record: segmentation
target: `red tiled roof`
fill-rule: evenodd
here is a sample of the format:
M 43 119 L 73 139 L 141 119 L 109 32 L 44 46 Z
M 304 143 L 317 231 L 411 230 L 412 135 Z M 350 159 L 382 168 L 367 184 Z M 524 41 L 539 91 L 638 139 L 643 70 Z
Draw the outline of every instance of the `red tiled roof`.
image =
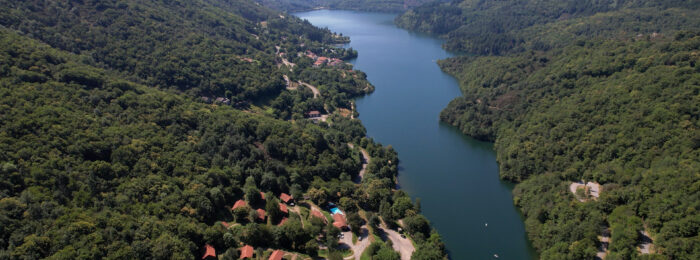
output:
M 283 217 L 283 218 L 278 225 L 279 226 L 285 225 L 283 224 L 286 223 L 288 219 L 287 217 Z
M 266 214 L 265 210 L 261 209 L 257 209 L 256 211 L 257 211 L 258 218 L 262 220 L 265 220 L 265 212 Z
M 339 59 L 333 58 L 330 63 L 331 65 L 336 66 L 343 63 L 343 61 Z
M 229 223 L 228 223 L 224 221 L 221 222 L 221 223 L 225 228 L 229 228 L 230 227 Z
M 236 209 L 240 207 L 247 206 L 247 202 L 243 200 L 238 200 L 238 202 L 237 200 L 232 208 L 232 210 Z
M 292 198 L 291 196 L 285 193 L 281 193 L 280 198 L 280 199 L 286 203 L 289 202 Z
M 278 250 L 276 250 L 270 255 L 269 260 L 282 260 L 283 254 L 284 256 L 284 251 Z
M 348 226 L 338 222 L 334 222 L 333 225 L 334 226 L 339 229 L 343 229 L 344 228 Z
M 347 222 L 342 214 L 337 213 L 332 215 L 334 221 L 333 225 L 339 228 L 342 228 L 347 227 Z
M 279 205 L 280 211 L 285 212 L 283 213 L 288 214 L 288 210 L 287 205 L 283 203 L 279 203 Z
M 240 249 L 241 251 L 239 259 L 252 258 L 253 256 L 254 249 L 253 247 L 249 245 L 245 245 Z
M 205 246 L 205 252 L 201 259 L 205 259 L 209 257 L 216 257 L 216 253 L 214 248 L 211 245 L 207 244 Z

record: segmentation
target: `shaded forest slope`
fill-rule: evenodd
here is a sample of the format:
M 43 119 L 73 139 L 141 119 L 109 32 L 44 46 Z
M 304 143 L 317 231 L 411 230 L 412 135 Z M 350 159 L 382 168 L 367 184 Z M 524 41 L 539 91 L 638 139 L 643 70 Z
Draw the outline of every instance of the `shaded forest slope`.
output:
M 441 114 L 441 119 L 458 127 L 465 133 L 480 139 L 495 141 L 501 177 L 518 183 L 514 191 L 515 203 L 524 213 L 529 237 L 544 259 L 586 259 L 594 257 L 600 242 L 597 237 L 608 227 L 613 233 L 607 259 L 629 259 L 639 257 L 667 259 L 695 259 L 700 257 L 700 192 L 698 188 L 700 164 L 700 65 L 700 19 L 695 15 L 700 5 L 697 1 L 525 1 L 468 1 L 424 5 L 397 18 L 397 23 L 407 28 L 440 34 L 447 39 L 445 47 L 466 54 L 438 62 L 442 68 L 459 79 L 464 96 L 453 100 Z M 604 184 L 599 199 L 579 203 L 568 190 L 568 184 L 584 179 Z M 655 255 L 640 255 L 637 246 L 642 242 L 642 230 L 650 232 L 656 246 Z

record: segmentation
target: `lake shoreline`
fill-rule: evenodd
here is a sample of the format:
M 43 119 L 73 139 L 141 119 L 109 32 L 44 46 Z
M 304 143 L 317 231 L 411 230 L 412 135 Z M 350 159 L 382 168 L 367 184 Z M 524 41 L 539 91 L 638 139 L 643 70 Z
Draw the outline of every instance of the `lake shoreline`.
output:
M 420 198 L 423 213 L 442 237 L 452 259 L 491 258 L 496 254 L 505 259 L 533 259 L 537 257 L 525 234 L 522 214 L 514 207 L 512 193 L 513 184 L 500 180 L 493 144 L 473 139 L 461 133 L 454 127 L 439 120 L 440 111 L 453 99 L 462 95 L 461 91 L 455 78 L 441 70 L 435 61 L 455 56 L 442 48 L 442 40 L 430 36 L 413 33 L 397 27 L 393 22 L 395 15 L 373 12 L 322 10 L 295 14 L 317 26 L 328 28 L 351 38 L 351 42 L 345 46 L 358 50 L 359 56 L 350 62 L 358 69 L 367 73 L 369 81 L 376 87 L 374 93 L 356 99 L 355 103 L 368 136 L 381 143 L 394 146 L 400 157 L 398 181 L 402 190 L 408 193 L 413 199 Z

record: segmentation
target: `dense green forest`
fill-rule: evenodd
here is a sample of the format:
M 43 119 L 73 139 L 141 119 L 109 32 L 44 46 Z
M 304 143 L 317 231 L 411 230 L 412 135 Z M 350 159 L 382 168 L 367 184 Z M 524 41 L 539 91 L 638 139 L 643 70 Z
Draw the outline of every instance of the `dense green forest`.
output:
M 568 44 L 573 37 L 560 37 L 552 41 L 540 42 L 535 35 L 535 31 L 544 30 L 548 33 L 558 34 L 559 27 L 548 27 L 555 24 L 572 26 L 571 31 L 579 36 L 621 36 L 629 34 L 651 33 L 666 29 L 693 29 L 698 28 L 688 21 L 698 19 L 695 14 L 700 2 L 695 0 L 521 0 L 488 1 L 484 0 L 465 0 L 446 3 L 433 2 L 408 11 L 395 19 L 397 24 L 404 28 L 444 36 L 446 40 L 445 46 L 448 50 L 473 54 L 502 54 L 532 50 L 545 50 L 555 45 Z M 598 18 L 591 22 L 582 22 L 576 18 Z M 546 24 L 545 28 L 539 28 Z
M 445 251 L 440 238 L 405 193 L 395 190 L 398 157 L 394 150 L 368 139 L 360 121 L 335 114 L 326 122 L 316 123 L 299 117 L 315 105 L 330 112 L 337 108 L 351 108 L 350 99 L 373 91 L 363 73 L 345 65 L 337 68 L 312 66 L 311 60 L 296 53 L 308 51 L 342 60 L 358 54 L 329 44 L 348 42 L 347 38 L 243 0 L 223 1 L 36 1 L 0 1 L 0 177 L 0 259 L 135 259 L 184 259 L 201 258 L 206 243 L 215 247 L 220 259 L 237 259 L 241 244 L 253 245 L 259 250 L 280 249 L 315 257 L 325 246 L 328 259 L 337 259 L 337 228 L 319 221 L 308 221 L 308 212 L 289 213 L 289 220 L 281 224 L 277 197 L 282 193 L 323 206 L 328 202 L 337 202 L 348 215 L 348 220 L 355 228 L 365 222 L 375 231 L 380 219 L 392 229 L 403 218 L 406 232 L 417 245 L 416 259 L 445 259 Z M 285 89 L 283 74 L 295 81 L 313 82 L 323 93 L 316 99 L 309 91 Z M 376 259 L 397 259 L 389 244 L 378 239 L 368 254 Z M 373 159 L 360 182 L 351 181 L 361 168 L 361 153 L 348 147 L 348 142 L 367 150 Z M 260 223 L 251 209 L 231 211 L 232 204 L 241 199 L 269 214 L 268 223 Z M 232 102 L 205 102 L 208 97 L 227 98 Z M 296 66 L 281 65 L 283 57 L 288 57 Z M 266 194 L 267 202 L 261 200 L 260 192 Z
M 399 12 L 407 10 L 435 0 L 255 0 L 263 5 L 271 8 L 288 12 L 295 12 L 312 10 L 317 9 L 330 9 L 353 10 L 365 11 L 384 12 Z
M 468 135 L 484 140 L 495 141 L 501 177 L 518 183 L 514 190 L 514 201 L 525 216 L 528 235 L 543 259 L 593 259 L 601 245 L 600 237 L 604 229 L 612 232 L 606 259 L 700 259 L 700 121 L 700 19 L 697 15 L 700 1 L 467 1 L 442 4 L 429 4 L 407 12 L 396 20 L 402 27 L 441 35 L 446 38 L 445 48 L 464 54 L 438 62 L 442 69 L 459 78 L 463 96 L 452 101 L 441 114 L 441 119 L 456 126 Z M 603 185 L 599 198 L 581 202 L 569 190 L 569 184 L 582 180 L 597 182 Z M 650 254 L 641 254 L 638 247 L 642 240 L 641 231 L 649 232 L 655 248 Z
M 170 4 L 158 1 L 0 1 L 0 24 L 47 43 L 56 48 L 84 55 L 90 65 L 122 72 L 121 76 L 131 81 L 161 88 L 174 89 L 196 96 L 228 98 L 232 104 L 244 108 L 251 103 L 264 103 L 284 92 L 285 82 L 281 76 L 288 73 L 296 81 L 295 75 L 316 73 L 311 64 L 295 66 L 292 73 L 280 68 L 281 57 L 275 54 L 281 50 L 296 58 L 297 53 L 309 50 L 335 58 L 351 58 L 355 52 L 333 47 L 328 44 L 349 42 L 348 38 L 334 34 L 326 29 L 318 29 L 307 22 L 291 16 L 285 16 L 248 1 L 177 1 Z M 350 108 L 350 98 L 373 91 L 363 74 L 346 80 L 338 80 L 342 72 L 337 70 L 324 74 L 324 100 L 335 100 L 338 107 Z M 300 116 L 309 109 L 311 101 L 301 93 L 296 93 L 295 103 L 281 107 L 277 106 L 272 114 L 289 117 L 293 115 L 281 111 L 295 111 Z

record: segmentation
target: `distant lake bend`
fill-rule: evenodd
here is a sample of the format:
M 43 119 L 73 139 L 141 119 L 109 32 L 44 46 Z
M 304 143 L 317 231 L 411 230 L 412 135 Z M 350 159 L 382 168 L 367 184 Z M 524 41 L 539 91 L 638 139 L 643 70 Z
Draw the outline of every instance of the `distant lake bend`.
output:
M 333 31 L 350 37 L 352 42 L 348 45 L 359 52 L 359 57 L 352 61 L 356 68 L 367 73 L 369 81 L 376 87 L 375 92 L 356 101 L 357 109 L 370 137 L 386 145 L 391 145 L 399 152 L 400 164 L 399 181 L 401 188 L 413 198 L 421 198 L 422 212 L 441 235 L 452 259 L 493 259 L 496 253 L 500 259 L 532 259 L 537 257 L 527 240 L 522 219 L 513 205 L 511 191 L 512 185 L 499 179 L 495 153 L 491 144 L 477 141 L 462 134 L 453 127 L 439 122 L 439 113 L 451 100 L 461 95 L 457 81 L 440 70 L 435 61 L 452 55 L 441 48 L 442 40 L 406 31 L 393 25 L 394 14 L 331 10 L 320 10 L 294 14 L 319 27 L 327 27 Z

